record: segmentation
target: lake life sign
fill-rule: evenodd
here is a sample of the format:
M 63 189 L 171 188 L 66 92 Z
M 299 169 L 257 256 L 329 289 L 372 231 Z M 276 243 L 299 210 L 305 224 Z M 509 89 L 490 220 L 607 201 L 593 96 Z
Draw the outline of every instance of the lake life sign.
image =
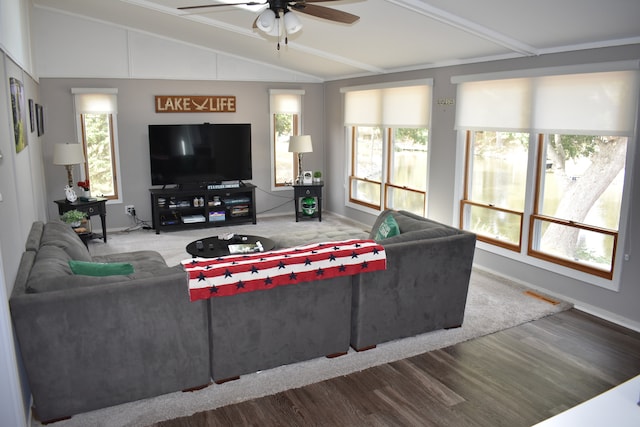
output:
M 236 96 L 202 96 L 180 95 L 159 95 L 155 97 L 155 105 L 156 113 L 192 113 L 229 112 L 236 112 Z

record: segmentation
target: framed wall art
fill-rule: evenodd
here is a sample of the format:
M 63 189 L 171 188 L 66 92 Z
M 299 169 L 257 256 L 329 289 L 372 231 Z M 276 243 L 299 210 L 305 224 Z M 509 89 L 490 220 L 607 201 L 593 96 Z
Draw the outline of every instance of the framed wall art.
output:
M 37 135 L 40 136 L 44 134 L 45 127 L 44 126 L 44 119 L 43 106 L 39 104 L 34 104 L 36 105 L 37 129 Z
M 36 127 L 35 106 L 33 99 L 29 99 L 28 103 L 29 107 L 30 125 L 30 132 L 34 132 Z
M 16 153 L 18 153 L 26 147 L 28 143 L 26 125 L 26 116 L 24 94 L 24 87 L 21 81 L 11 76 L 10 81 L 10 88 L 11 104 L 13 115 L 15 145 Z

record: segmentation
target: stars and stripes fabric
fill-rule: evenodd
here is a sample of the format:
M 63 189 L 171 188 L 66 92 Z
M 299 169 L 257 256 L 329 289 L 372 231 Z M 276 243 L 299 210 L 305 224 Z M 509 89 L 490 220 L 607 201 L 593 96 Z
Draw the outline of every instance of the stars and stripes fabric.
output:
M 383 246 L 372 240 L 351 239 L 345 241 L 317 243 L 291 248 L 256 253 L 232 255 L 216 258 L 195 258 L 183 260 L 181 264 L 189 276 L 188 288 L 191 301 L 232 295 L 259 290 L 264 290 L 283 285 L 293 285 L 305 282 L 386 269 L 386 254 Z

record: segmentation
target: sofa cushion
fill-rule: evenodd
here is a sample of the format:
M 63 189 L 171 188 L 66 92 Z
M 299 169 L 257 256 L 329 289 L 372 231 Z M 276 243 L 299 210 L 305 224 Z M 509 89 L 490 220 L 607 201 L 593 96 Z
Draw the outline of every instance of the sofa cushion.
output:
M 71 259 L 65 250 L 56 246 L 43 246 L 38 252 L 27 281 L 26 292 L 33 293 L 57 291 L 118 282 L 129 280 L 138 276 L 134 275 L 127 276 L 121 275 L 116 276 L 96 277 L 80 275 L 73 275 L 69 266 L 69 262 Z
M 117 253 L 93 257 L 91 261 L 105 263 L 128 263 L 132 265 L 135 271 L 137 276 L 142 273 L 151 273 L 156 274 L 159 270 L 167 268 L 167 264 L 161 254 L 155 251 L 145 250 L 137 251 Z
M 385 216 L 381 222 L 377 225 L 377 229 L 372 229 L 372 233 L 375 232 L 374 240 L 378 241 L 392 237 L 400 234 L 400 229 L 393 215 L 390 213 Z
M 41 243 L 41 246 L 55 246 L 61 248 L 69 255 L 70 259 L 85 261 L 92 261 L 91 256 L 88 250 L 80 238 L 69 225 L 59 221 L 52 221 L 47 223 L 44 227 Z
M 100 277 L 104 276 L 123 275 L 134 274 L 134 269 L 131 263 L 110 263 L 90 262 L 73 260 L 69 260 L 69 265 L 72 272 L 77 275 L 95 276 Z

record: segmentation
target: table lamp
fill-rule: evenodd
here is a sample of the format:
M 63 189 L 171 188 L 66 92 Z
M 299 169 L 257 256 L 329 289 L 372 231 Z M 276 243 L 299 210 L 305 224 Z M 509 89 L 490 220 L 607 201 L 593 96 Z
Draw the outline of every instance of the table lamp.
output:
M 309 135 L 300 135 L 298 136 L 291 136 L 289 140 L 289 147 L 288 151 L 291 152 L 297 153 L 298 157 L 298 183 L 302 183 L 302 159 L 303 153 L 313 152 L 311 136 Z
M 73 180 L 72 169 L 73 165 L 84 163 L 84 156 L 82 144 L 72 143 L 56 143 L 54 149 L 53 164 L 60 165 L 64 165 L 67 171 L 68 185 L 70 191 L 73 187 Z M 69 195 L 67 193 L 67 199 L 69 199 Z

